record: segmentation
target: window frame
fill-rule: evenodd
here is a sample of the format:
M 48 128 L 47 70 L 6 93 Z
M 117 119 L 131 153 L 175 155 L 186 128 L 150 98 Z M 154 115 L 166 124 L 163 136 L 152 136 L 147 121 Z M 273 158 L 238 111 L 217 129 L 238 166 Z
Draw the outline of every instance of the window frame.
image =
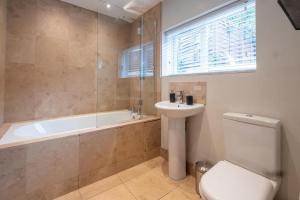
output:
M 200 70 L 196 66 L 194 71 L 190 70 L 186 72 L 173 73 L 169 73 L 166 75 L 164 75 L 163 70 L 165 64 L 164 63 L 164 56 L 166 56 L 164 48 L 165 43 L 167 35 L 170 32 L 176 32 L 178 29 L 185 28 L 188 26 L 192 27 L 194 25 L 198 22 L 210 15 L 214 13 L 222 12 L 222 10 L 229 9 L 238 5 L 246 1 L 246 2 L 249 0 L 232 0 L 227 2 L 205 12 L 202 12 L 201 14 L 175 25 L 168 28 L 162 32 L 162 43 L 161 50 L 162 54 L 161 65 L 162 66 L 161 73 L 161 77 L 183 76 L 200 75 L 211 75 L 226 74 L 249 73 L 253 73 L 257 71 L 257 45 L 256 46 L 256 52 L 255 67 L 246 67 L 246 64 L 244 69 L 232 66 L 232 67 L 223 68 L 218 70 L 218 69 L 214 70 L 207 68 L 204 70 Z M 256 1 L 258 0 L 253 0 L 255 4 L 255 15 L 256 37 L 257 35 L 257 12 L 256 5 L 257 7 Z M 176 68 L 178 66 L 174 65 L 173 64 L 172 68 Z M 256 39 L 256 44 L 257 44 L 257 40 Z
M 153 77 L 155 73 L 155 60 L 154 53 L 155 55 L 154 48 L 155 50 L 154 42 L 152 41 L 148 41 L 150 42 L 147 42 L 142 45 L 137 45 L 123 50 L 121 54 L 120 56 L 119 54 L 118 73 L 118 78 L 123 79 L 129 78 L 148 77 Z M 124 55 L 128 52 L 130 53 L 137 52 L 139 59 L 139 66 L 138 70 L 133 71 L 127 70 L 130 68 L 124 68 L 123 64 Z M 147 55 L 145 51 L 149 47 L 151 51 L 152 49 L 152 62 L 150 63 L 148 62 L 147 64 L 153 64 L 150 66 L 146 66 L 146 69 L 145 66 L 145 56 Z M 153 71 L 147 71 L 147 69 L 151 69 Z M 125 70 L 126 74 L 122 74 Z M 130 56 L 126 58 L 130 59 Z

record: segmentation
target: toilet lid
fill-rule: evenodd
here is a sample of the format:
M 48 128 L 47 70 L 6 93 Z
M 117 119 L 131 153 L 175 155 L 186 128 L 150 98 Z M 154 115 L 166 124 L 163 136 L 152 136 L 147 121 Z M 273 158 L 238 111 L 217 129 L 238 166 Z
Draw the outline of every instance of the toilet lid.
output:
M 273 198 L 274 188 L 272 181 L 264 177 L 226 161 L 220 161 L 211 169 L 206 173 L 205 173 L 201 179 L 200 185 L 200 189 L 204 196 L 209 200 L 270 200 Z

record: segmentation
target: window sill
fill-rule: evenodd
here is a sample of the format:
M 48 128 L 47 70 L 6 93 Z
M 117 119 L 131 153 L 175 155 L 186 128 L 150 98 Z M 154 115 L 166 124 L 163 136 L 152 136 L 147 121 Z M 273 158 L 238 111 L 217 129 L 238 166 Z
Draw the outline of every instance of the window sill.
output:
M 248 73 L 255 73 L 256 71 L 256 69 L 250 69 L 246 70 L 240 70 L 224 71 L 207 72 L 191 73 L 174 74 L 165 76 L 160 75 L 162 76 L 160 77 L 169 77 L 186 76 L 193 76 L 214 75 L 218 75 L 231 74 Z

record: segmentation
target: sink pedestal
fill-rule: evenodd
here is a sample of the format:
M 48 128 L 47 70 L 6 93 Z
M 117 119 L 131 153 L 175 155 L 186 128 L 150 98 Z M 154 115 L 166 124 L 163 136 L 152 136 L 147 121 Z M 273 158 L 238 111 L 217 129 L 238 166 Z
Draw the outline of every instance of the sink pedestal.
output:
M 186 176 L 186 144 L 185 123 L 185 118 L 169 118 L 168 121 L 168 136 L 169 146 L 168 150 L 169 158 L 169 175 L 172 179 L 176 180 L 180 180 L 185 178 Z
M 168 117 L 168 138 L 169 144 L 168 148 L 169 158 L 169 175 L 172 179 L 177 180 L 184 179 L 186 176 L 186 142 L 185 123 L 185 119 L 192 116 L 196 115 L 202 112 L 204 108 L 204 104 L 185 105 L 187 104 L 172 103 L 168 101 L 162 101 L 164 102 L 159 102 L 154 105 L 162 115 Z

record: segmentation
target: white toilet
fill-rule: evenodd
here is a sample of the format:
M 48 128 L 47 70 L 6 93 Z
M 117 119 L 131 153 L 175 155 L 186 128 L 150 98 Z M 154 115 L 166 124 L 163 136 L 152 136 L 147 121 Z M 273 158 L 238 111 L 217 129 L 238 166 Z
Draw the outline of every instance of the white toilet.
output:
M 219 162 L 206 173 L 202 176 L 199 186 L 199 190 L 203 200 L 272 200 L 276 194 L 280 185 L 280 176 L 281 168 L 280 163 L 281 145 L 280 122 L 279 120 L 256 116 L 234 113 L 225 113 L 224 118 L 225 156 L 225 160 Z

